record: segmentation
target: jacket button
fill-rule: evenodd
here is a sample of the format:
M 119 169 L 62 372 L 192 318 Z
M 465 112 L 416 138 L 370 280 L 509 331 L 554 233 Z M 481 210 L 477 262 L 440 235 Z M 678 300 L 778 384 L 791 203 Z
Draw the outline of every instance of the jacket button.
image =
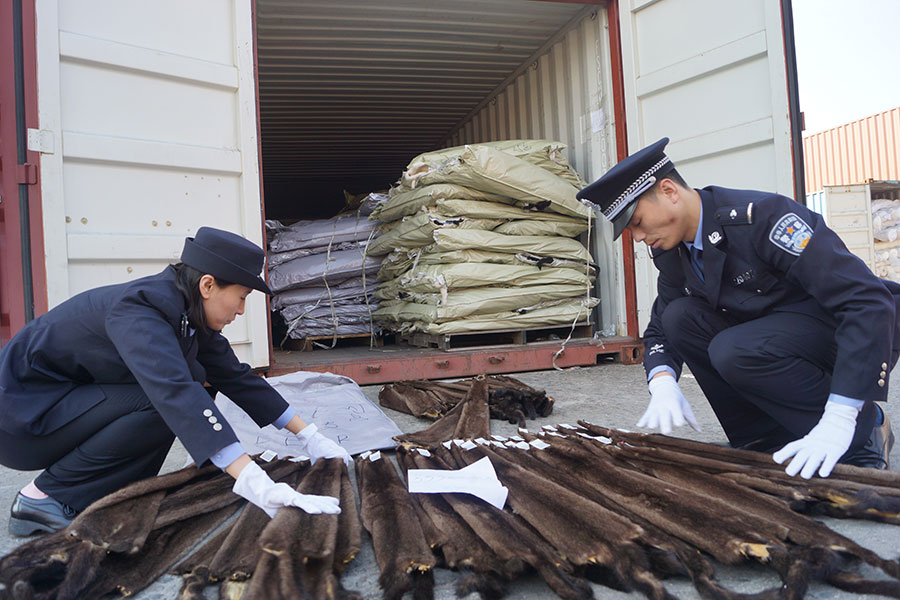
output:
M 205 409 L 202 414 L 203 414 L 204 417 L 209 417 L 213 415 L 213 411 L 210 409 Z
M 208 419 L 208 421 L 212 424 L 216 424 L 217 422 L 217 418 L 214 416 L 210 416 Z
M 213 425 L 213 430 L 217 431 L 217 432 L 222 430 L 222 425 L 219 423 L 217 423 Z
M 886 371 L 882 370 L 884 371 L 881 371 L 880 376 L 881 378 L 885 378 L 886 376 Z
M 884 362 L 882 364 L 882 370 L 886 370 L 888 365 L 886 364 L 888 363 Z
M 757 289 L 756 292 L 760 294 L 762 293 L 762 290 L 761 289 Z
M 885 383 L 885 380 L 883 379 L 879 379 L 878 383 L 879 387 L 884 387 Z

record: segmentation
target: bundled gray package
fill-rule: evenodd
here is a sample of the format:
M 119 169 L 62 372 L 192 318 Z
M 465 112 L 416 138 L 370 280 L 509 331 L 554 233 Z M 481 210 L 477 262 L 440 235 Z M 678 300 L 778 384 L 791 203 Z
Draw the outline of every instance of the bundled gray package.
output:
M 363 216 L 354 213 L 325 220 L 317 220 L 299 221 L 276 233 L 269 246 L 271 251 L 277 253 L 306 248 L 332 247 L 343 242 L 364 242 L 376 235 L 376 224 Z
M 358 249 L 336 251 L 324 254 L 318 254 L 297 259 L 279 265 L 269 270 L 269 284 L 274 293 L 310 285 L 322 285 L 323 282 L 338 283 L 350 277 L 357 276 L 363 273 L 374 278 L 380 268 L 381 259 L 366 256 Z
M 292 289 L 274 295 L 272 301 L 272 310 L 280 310 L 294 304 L 301 304 L 308 305 L 346 301 L 352 302 L 356 301 L 364 303 L 367 296 L 371 298 L 375 291 L 377 284 L 374 278 L 369 278 L 363 286 L 363 277 L 354 277 L 332 285 L 316 285 Z
M 276 222 L 266 225 L 272 234 L 269 244 L 269 285 L 273 291 L 272 308 L 279 311 L 288 328 L 286 339 L 380 333 L 380 328 L 372 324 L 371 313 L 378 305 L 373 294 L 381 259 L 366 255 L 366 247 L 377 235 L 377 224 L 360 213 L 351 213 L 324 220 L 300 221 L 289 226 Z M 373 203 L 383 202 L 387 197 L 376 198 L 373 193 Z

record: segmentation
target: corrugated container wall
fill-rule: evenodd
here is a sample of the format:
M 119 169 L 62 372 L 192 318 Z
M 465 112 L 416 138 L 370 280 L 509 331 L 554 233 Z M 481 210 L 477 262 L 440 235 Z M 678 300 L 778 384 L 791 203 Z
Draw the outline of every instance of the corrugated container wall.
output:
M 900 107 L 899 107 L 805 137 L 803 143 L 805 171 L 805 188 L 807 194 L 815 193 L 830 185 L 848 185 L 866 182 L 870 180 L 900 180 Z
M 616 163 L 611 84 L 607 11 L 599 7 L 589 7 L 578 14 L 534 54 L 533 60 L 527 61 L 481 102 L 451 132 L 441 145 L 452 146 L 487 141 L 526 138 L 552 139 L 567 143 L 569 163 L 590 183 Z M 599 325 L 607 336 L 616 334 L 616 317 L 624 312 L 611 301 L 622 293 L 621 257 L 618 244 L 614 245 L 600 232 L 596 232 L 592 253 L 602 272 L 616 276 L 598 278 L 598 295 L 602 298 Z

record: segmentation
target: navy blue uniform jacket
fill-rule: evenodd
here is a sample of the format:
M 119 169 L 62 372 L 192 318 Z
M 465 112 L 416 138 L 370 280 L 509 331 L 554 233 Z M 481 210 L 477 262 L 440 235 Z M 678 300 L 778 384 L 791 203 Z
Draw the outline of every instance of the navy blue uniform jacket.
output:
M 39 436 L 54 431 L 80 415 L 105 398 L 98 384 L 139 384 L 170 429 L 176 434 L 198 465 L 238 439 L 202 385 L 205 380 L 229 397 L 262 426 L 272 423 L 287 409 L 287 402 L 262 378 L 251 373 L 248 365 L 239 362 L 225 337 L 215 332 L 182 335 L 181 324 L 187 301 L 175 285 L 175 270 L 170 266 L 161 273 L 126 283 L 98 288 L 78 294 L 26 325 L 0 352 L 0 428 L 9 434 Z M 210 416 L 223 425 L 217 430 Z
M 670 301 L 688 295 L 701 298 L 740 324 L 777 311 L 807 314 L 835 328 L 837 352 L 830 392 L 865 401 L 886 400 L 888 379 L 881 374 L 890 368 L 893 349 L 900 341 L 895 314 L 900 296 L 900 284 L 878 279 L 860 259 L 849 252 L 837 235 L 826 226 L 823 217 L 786 197 L 766 192 L 737 190 L 712 186 L 699 190 L 703 208 L 703 281 L 693 272 L 686 246 L 680 244 L 669 251 L 654 251 L 654 262 L 659 271 L 658 293 L 644 337 L 646 372 L 660 365 L 668 365 L 680 375 L 682 360 L 668 347 L 660 317 Z

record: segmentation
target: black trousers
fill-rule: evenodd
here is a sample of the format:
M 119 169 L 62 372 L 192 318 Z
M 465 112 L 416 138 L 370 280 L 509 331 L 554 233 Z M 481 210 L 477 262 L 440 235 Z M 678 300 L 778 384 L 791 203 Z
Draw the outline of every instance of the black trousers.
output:
M 832 373 L 836 356 L 835 329 L 819 320 L 802 314 L 778 312 L 741 324 L 727 314 L 715 311 L 704 300 L 685 296 L 670 303 L 662 314 L 662 326 L 668 342 L 690 368 L 714 411 L 732 446 L 764 451 L 773 451 L 804 436 L 818 423 L 830 392 Z M 848 453 L 864 446 L 875 424 L 877 409 L 870 401 L 859 413 L 855 435 Z
M 175 437 L 138 384 L 99 384 L 106 398 L 84 414 L 55 431 L 43 436 L 16 436 L 0 431 L 0 464 L 16 470 L 44 470 L 35 481 L 38 488 L 53 498 L 78 510 L 82 510 L 92 502 L 133 482 L 157 475 L 166 457 Z

